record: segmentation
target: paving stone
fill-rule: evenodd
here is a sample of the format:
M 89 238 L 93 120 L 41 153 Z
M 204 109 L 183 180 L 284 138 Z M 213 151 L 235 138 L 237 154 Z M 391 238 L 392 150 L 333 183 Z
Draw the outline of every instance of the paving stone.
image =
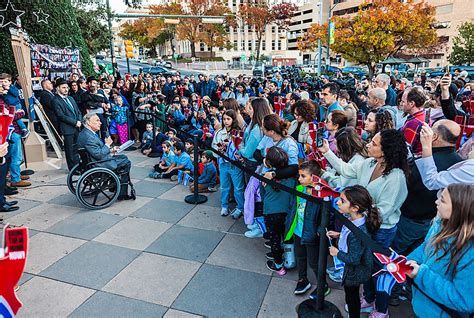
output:
M 159 305 L 125 297 L 99 291 L 76 309 L 69 317 L 72 318 L 78 318 L 83 317 L 87 318 L 92 317 L 110 318 L 121 317 L 161 317 L 166 312 L 167 308 Z
M 58 223 L 47 229 L 48 232 L 73 237 L 90 240 L 111 227 L 122 219 L 122 216 L 111 215 L 103 213 L 88 211 L 82 211 Z
M 177 184 L 176 187 L 160 195 L 159 198 L 169 200 L 171 200 L 183 202 L 185 197 L 190 194 L 189 188 L 186 187 L 180 184 Z
M 137 163 L 134 163 L 134 166 L 139 167 L 145 167 L 150 169 L 150 171 L 153 169 L 154 165 L 158 163 L 159 162 L 159 158 L 153 158 L 145 157 L 146 159 Z
M 131 169 L 130 174 L 131 178 L 138 179 L 143 179 L 147 178 L 149 174 L 152 170 L 151 168 L 143 167 L 132 166 Z
M 211 231 L 192 228 L 175 225 L 149 246 L 146 250 L 148 252 L 202 262 L 204 262 L 222 239 L 224 235 L 222 232 Z
M 163 317 L 164 318 L 195 318 L 202 317 L 204 316 L 197 315 L 182 311 L 171 309 L 169 309 Z
M 115 245 L 132 249 L 143 250 L 163 234 L 167 230 L 171 227 L 171 224 L 144 219 L 136 218 L 125 218 L 95 238 L 94 241 Z
M 42 204 L 34 207 L 25 212 L 19 214 L 14 216 L 8 220 L 9 223 L 16 226 L 26 226 L 32 229 L 43 231 L 48 228 L 57 223 L 73 215 L 79 211 L 79 209 L 71 207 L 65 208 L 63 206 L 46 203 Z
M 24 272 L 22 275 L 20 280 L 19 283 L 20 286 L 24 284 L 28 281 L 34 277 L 35 277 L 34 275 Z
M 234 224 L 228 231 L 228 232 L 243 235 L 247 230 L 248 232 L 247 226 L 244 222 L 243 217 L 242 217 L 238 219 Z
M 287 280 L 281 278 L 273 277 L 271 281 L 260 309 L 258 316 L 260 318 L 269 317 L 298 317 L 295 309 L 296 305 L 307 299 L 307 295 L 303 297 L 294 295 L 294 290 L 296 286 L 295 282 Z
M 265 275 L 239 270 L 232 269 L 204 264 L 199 271 L 178 297 L 171 307 L 177 309 L 195 313 L 208 317 L 256 317 L 268 286 L 270 281 L 270 277 Z
M 134 185 L 137 195 L 138 196 L 143 196 L 155 198 L 159 196 L 169 190 L 173 188 L 174 188 L 175 185 L 170 184 L 153 182 L 145 180 L 139 182 Z
M 7 220 L 16 215 L 29 210 L 41 204 L 43 202 L 30 200 L 15 198 L 17 197 L 12 197 L 11 199 L 7 197 L 7 201 L 14 201 L 12 200 L 18 201 L 17 207 L 18 205 L 19 209 L 15 211 L 6 213 L 0 213 L 0 219 L 2 219 Z
M 153 254 L 143 253 L 107 284 L 102 290 L 121 295 L 154 303 L 169 307 L 199 268 L 201 264 L 196 262 L 184 260 Z
M 37 171 L 36 170 L 34 174 L 30 176 L 30 180 L 33 182 L 42 183 L 49 183 L 61 177 L 67 176 L 67 172 L 65 170 L 57 169 L 51 169 L 49 170 Z
M 128 156 L 128 157 L 132 164 L 132 166 L 137 166 L 137 164 L 138 164 L 149 159 L 151 159 L 144 155 L 140 155 L 142 156 Z
M 17 294 L 19 299 L 21 299 L 23 306 L 18 313 L 17 317 L 67 317 L 76 308 L 94 293 L 94 290 L 89 289 L 49 279 L 36 276 L 21 286 Z
M 221 194 L 220 189 L 219 191 L 211 193 L 205 193 L 208 199 L 203 205 L 208 206 L 216 207 L 220 209 L 221 207 Z
M 224 217 L 220 215 L 220 208 L 210 207 L 211 206 L 198 205 L 182 219 L 177 223 L 180 225 L 198 228 L 212 230 L 224 231 L 228 231 L 235 221 L 230 216 Z
M 182 219 L 185 215 L 196 206 L 185 202 L 181 202 L 161 199 L 156 197 L 141 208 L 132 214 L 132 216 L 159 221 L 170 223 L 175 223 Z
M 140 209 L 145 205 L 153 199 L 151 198 L 141 196 L 137 196 L 136 200 L 130 200 L 116 201 L 110 206 L 104 209 L 97 210 L 97 212 L 110 214 L 124 216 L 124 217 L 128 216 L 136 211 Z
M 29 251 L 25 271 L 29 273 L 37 274 L 49 266 L 70 253 L 86 242 L 82 240 L 46 233 L 42 232 L 34 236 L 29 242 Z
M 206 263 L 260 273 L 266 275 L 271 275 L 272 272 L 266 268 L 266 260 L 265 255 L 269 250 L 263 246 L 264 240 L 258 238 L 252 239 L 239 235 L 227 234 L 207 260 Z
M 63 194 L 70 193 L 67 186 L 52 184 L 45 184 L 43 183 L 36 188 L 22 188 L 16 196 L 15 194 L 15 198 L 25 199 L 37 201 L 47 202 L 53 198 Z
M 84 208 L 77 199 L 76 196 L 69 192 L 68 193 L 61 195 L 58 196 L 47 202 L 53 204 L 62 205 L 76 207 L 80 209 L 84 209 Z
M 114 277 L 134 259 L 140 252 L 133 250 L 92 241 L 83 245 L 68 255 L 55 263 L 40 273 L 43 276 L 78 285 L 96 289 L 100 289 Z
M 33 237 L 34 236 L 39 233 L 41 232 L 35 230 L 29 229 L 28 230 L 29 238 Z

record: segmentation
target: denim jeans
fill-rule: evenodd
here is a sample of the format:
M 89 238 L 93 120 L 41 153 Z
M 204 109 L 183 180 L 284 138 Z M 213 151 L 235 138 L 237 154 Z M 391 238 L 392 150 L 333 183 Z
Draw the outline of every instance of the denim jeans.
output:
M 400 254 L 407 255 L 419 246 L 424 241 L 425 237 L 428 232 L 431 225 L 431 219 L 423 220 L 414 220 L 406 217 L 402 215 L 397 226 L 397 231 L 395 236 L 393 240 L 392 247 L 394 251 Z
M 390 297 L 388 294 L 382 291 L 376 291 L 376 285 L 377 277 L 372 277 L 368 282 L 364 284 L 364 295 L 365 299 L 369 304 L 375 300 L 375 307 L 378 312 L 383 313 L 387 312 L 388 308 L 388 304 Z M 374 240 L 385 248 L 390 247 L 397 231 L 397 226 L 387 229 L 379 229 L 372 237 Z M 374 272 L 378 271 L 381 267 L 380 263 L 374 259 Z
M 20 173 L 21 171 L 20 166 L 23 158 L 22 155 L 22 149 L 21 136 L 18 134 L 14 132 L 13 134 L 12 132 L 12 139 L 13 143 L 9 145 L 9 152 L 11 156 L 10 172 L 11 176 L 11 182 L 14 183 L 21 181 L 21 177 Z
M 243 172 L 239 169 L 228 162 L 222 162 L 219 167 L 220 171 L 221 197 L 221 207 L 228 209 L 228 203 L 231 186 L 231 182 L 234 187 L 234 196 L 237 204 L 237 208 L 243 211 L 244 207 L 244 195 L 245 185 L 244 181 Z

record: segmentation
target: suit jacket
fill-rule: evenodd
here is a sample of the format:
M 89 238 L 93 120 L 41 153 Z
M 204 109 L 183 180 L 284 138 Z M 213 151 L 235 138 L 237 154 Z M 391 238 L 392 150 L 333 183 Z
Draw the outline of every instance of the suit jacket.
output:
M 78 148 L 84 148 L 88 152 L 91 157 L 93 161 L 99 161 L 106 160 L 98 164 L 95 166 L 107 168 L 113 170 L 117 169 L 118 165 L 117 161 L 111 153 L 110 148 L 106 146 L 104 142 L 94 132 L 87 128 L 83 128 L 83 130 L 79 134 L 77 141 Z
M 68 105 L 61 96 L 57 95 L 53 97 L 53 104 L 57 117 L 60 129 L 63 135 L 73 135 L 80 129 L 76 127 L 77 121 L 81 121 L 81 114 L 77 105 L 73 98 L 69 96 L 67 98 L 73 107 L 73 111 Z

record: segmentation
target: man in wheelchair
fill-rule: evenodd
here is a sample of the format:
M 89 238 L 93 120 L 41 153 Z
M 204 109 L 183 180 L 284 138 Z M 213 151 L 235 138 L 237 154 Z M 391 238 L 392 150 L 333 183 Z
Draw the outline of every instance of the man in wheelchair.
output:
M 130 160 L 124 155 L 115 155 L 119 147 L 111 147 L 112 141 L 110 136 L 106 138 L 104 143 L 97 134 L 101 126 L 100 118 L 95 114 L 88 113 L 83 118 L 84 127 L 79 134 L 77 141 L 78 148 L 84 148 L 88 153 L 93 161 L 100 161 L 94 166 L 110 169 L 117 173 L 121 178 L 120 182 L 122 185 L 120 188 L 120 193 L 116 200 L 129 200 L 133 198 L 128 194 L 129 174 L 131 166 Z

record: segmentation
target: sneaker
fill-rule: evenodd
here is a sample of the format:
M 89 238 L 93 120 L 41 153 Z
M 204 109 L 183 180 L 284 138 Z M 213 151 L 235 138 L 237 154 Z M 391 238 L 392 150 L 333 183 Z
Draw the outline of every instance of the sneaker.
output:
M 269 252 L 265 254 L 267 260 L 274 260 L 273 253 L 271 252 Z
M 317 297 L 317 289 L 319 288 L 315 288 L 311 294 L 310 294 L 309 298 L 312 299 L 316 299 Z M 325 285 L 324 296 L 328 296 L 330 294 L 331 290 L 327 284 Z
M 339 283 L 341 283 L 343 278 L 343 271 L 341 270 L 339 270 L 332 273 L 328 274 L 329 278 L 333 281 Z
M 299 281 L 298 279 L 297 285 L 294 291 L 294 294 L 297 295 L 302 295 L 306 293 L 311 287 L 312 286 L 310 282 L 306 279 L 300 279 Z
M 266 265 L 269 270 L 274 272 L 281 276 L 285 275 L 286 274 L 286 270 L 283 265 L 284 264 L 279 265 L 275 264 L 273 260 L 270 260 L 266 262 Z
M 173 181 L 177 181 L 178 180 L 178 176 L 176 175 L 174 175 L 170 177 L 170 180 Z
M 217 192 L 218 190 L 218 188 L 216 187 L 208 187 L 208 191 L 211 192 Z
M 257 223 L 255 223 L 247 225 L 247 229 L 252 230 L 256 228 L 260 228 L 259 227 Z
M 227 208 L 222 208 L 220 214 L 221 216 L 225 216 L 229 215 L 229 212 Z
M 374 307 L 375 301 L 369 303 L 366 301 L 364 296 L 363 295 L 360 299 L 361 307 L 360 312 L 363 313 L 371 313 L 373 310 L 374 312 Z
M 150 173 L 149 174 L 149 178 L 158 179 L 162 178 L 161 173 L 154 171 Z
M 271 249 L 271 242 L 269 241 L 265 241 L 264 244 L 265 247 Z
M 21 134 L 21 138 L 26 138 L 28 137 L 30 133 L 29 129 L 22 129 Z
M 346 304 L 344 305 L 344 309 L 348 314 L 349 312 L 348 304 Z
M 238 219 L 243 215 L 242 209 L 241 211 L 239 208 L 238 208 L 234 209 L 234 210 L 231 215 L 233 219 L 237 220 Z
M 263 234 L 260 228 L 255 228 L 255 229 L 247 231 L 243 234 L 248 238 L 259 238 L 263 236 Z
M 14 187 L 26 187 L 31 186 L 31 182 L 25 180 L 21 180 L 18 182 L 11 182 L 11 186 Z
M 368 317 L 371 318 L 389 318 L 388 310 L 387 313 L 381 313 L 375 310 L 371 312 Z

